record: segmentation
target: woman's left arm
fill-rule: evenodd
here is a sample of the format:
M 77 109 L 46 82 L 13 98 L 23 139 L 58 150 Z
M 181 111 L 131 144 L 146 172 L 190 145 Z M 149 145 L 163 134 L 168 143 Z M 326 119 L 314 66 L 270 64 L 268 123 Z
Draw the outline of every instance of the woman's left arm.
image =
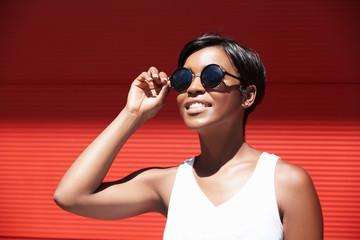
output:
M 280 160 L 276 167 L 275 182 L 276 195 L 280 213 L 282 219 L 284 231 L 284 240 L 323 240 L 323 217 L 320 202 L 310 175 L 301 167 Z

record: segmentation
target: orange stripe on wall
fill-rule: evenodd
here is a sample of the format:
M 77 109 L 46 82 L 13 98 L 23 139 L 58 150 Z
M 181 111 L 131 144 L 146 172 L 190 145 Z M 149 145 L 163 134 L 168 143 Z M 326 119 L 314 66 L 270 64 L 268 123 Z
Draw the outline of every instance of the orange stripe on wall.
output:
M 34 121 L 28 121 L 21 124 L 2 120 L 0 139 L 1 144 L 0 195 L 0 213 L 1 217 L 0 231 L 2 236 L 23 237 L 30 237 L 100 239 L 161 239 L 165 219 L 157 214 L 148 214 L 128 220 L 116 221 L 108 221 L 90 220 L 67 213 L 57 208 L 52 200 L 52 195 L 57 183 L 69 165 L 105 124 L 101 121 L 74 128 L 71 122 L 67 128 L 63 122 L 61 129 L 56 129 L 57 120 L 50 119 L 48 123 L 38 123 Z M 359 230 L 360 218 L 359 210 L 360 163 L 360 128 L 358 122 L 345 122 L 335 121 L 331 122 L 305 121 L 296 122 L 272 121 L 257 121 L 248 124 L 248 142 L 257 148 L 275 153 L 290 162 L 303 166 L 312 176 L 320 198 L 324 214 L 326 239 L 355 239 L 360 236 Z M 159 122 L 144 125 L 126 145 L 117 159 L 107 178 L 112 180 L 117 179 L 139 168 L 150 166 L 161 166 L 176 165 L 199 152 L 196 135 L 181 125 L 163 128 Z M 153 138 L 155 132 L 158 137 Z M 337 144 L 338 140 L 344 143 Z

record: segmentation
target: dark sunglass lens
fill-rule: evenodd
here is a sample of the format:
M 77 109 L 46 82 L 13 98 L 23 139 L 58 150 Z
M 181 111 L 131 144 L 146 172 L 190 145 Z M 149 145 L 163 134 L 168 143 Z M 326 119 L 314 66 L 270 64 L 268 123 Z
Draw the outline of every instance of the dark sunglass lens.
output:
M 222 81 L 224 74 L 222 70 L 218 65 L 213 64 L 206 67 L 205 67 L 203 71 L 202 70 L 201 79 L 202 83 L 205 88 L 214 88 L 218 86 Z
M 189 69 L 184 68 L 180 68 L 176 70 L 170 78 L 170 82 L 173 89 L 180 92 L 184 91 L 191 85 L 192 79 L 192 74 Z

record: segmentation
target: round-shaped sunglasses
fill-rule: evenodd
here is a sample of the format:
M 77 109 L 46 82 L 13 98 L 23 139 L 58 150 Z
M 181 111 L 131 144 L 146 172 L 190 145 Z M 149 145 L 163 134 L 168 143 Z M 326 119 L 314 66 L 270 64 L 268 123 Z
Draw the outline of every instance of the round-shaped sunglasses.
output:
M 215 64 L 210 64 L 205 67 L 200 74 L 194 74 L 187 68 L 181 67 L 174 71 L 170 78 L 171 87 L 178 92 L 182 92 L 189 88 L 191 84 L 194 76 L 199 76 L 202 84 L 204 88 L 214 88 L 218 86 L 223 80 L 225 74 L 230 76 L 236 79 L 241 80 L 241 78 L 231 74 L 222 69 L 219 65 Z

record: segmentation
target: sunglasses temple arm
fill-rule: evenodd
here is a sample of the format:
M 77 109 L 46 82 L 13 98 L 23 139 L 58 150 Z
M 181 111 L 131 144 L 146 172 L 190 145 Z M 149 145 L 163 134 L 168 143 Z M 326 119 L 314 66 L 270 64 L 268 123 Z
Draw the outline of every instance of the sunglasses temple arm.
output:
M 225 71 L 225 75 L 226 74 L 234 78 L 239 80 L 240 82 L 242 79 L 236 76 Z

